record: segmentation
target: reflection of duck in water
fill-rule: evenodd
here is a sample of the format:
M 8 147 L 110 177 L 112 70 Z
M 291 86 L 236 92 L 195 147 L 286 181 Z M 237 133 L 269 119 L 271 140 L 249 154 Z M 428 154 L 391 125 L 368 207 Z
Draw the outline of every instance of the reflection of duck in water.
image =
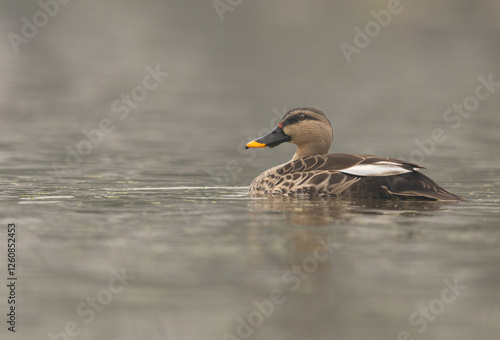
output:
M 464 201 L 464 199 L 445 190 L 432 180 L 418 171 L 422 167 L 416 164 L 395 159 L 368 155 L 345 153 L 339 153 L 327 154 L 331 144 L 333 136 L 331 125 L 328 119 L 322 111 L 314 108 L 296 108 L 286 113 L 276 128 L 267 135 L 248 143 L 245 148 L 258 147 L 274 147 L 284 142 L 290 142 L 297 145 L 297 149 L 291 161 L 269 169 L 254 179 L 249 188 L 249 195 L 254 196 L 336 196 L 350 198 L 383 198 L 433 200 L 455 200 Z
M 351 198 L 347 199 L 339 197 L 326 196 L 307 200 L 290 197 L 272 197 L 268 199 L 262 199 L 252 200 L 249 205 L 250 218 L 256 223 L 262 225 L 269 225 L 275 223 L 280 226 L 285 219 L 288 224 L 295 225 L 324 226 L 340 222 L 363 225 L 370 224 L 390 224 L 407 223 L 416 216 L 429 216 L 434 211 L 441 209 L 446 202 L 414 200 L 379 200 L 359 198 Z
M 351 219 L 350 210 L 351 202 L 341 201 L 341 199 L 333 197 L 327 197 L 309 200 L 297 199 L 290 197 L 274 197 L 271 199 L 262 199 L 254 200 L 249 203 L 249 210 L 251 219 L 256 222 L 265 224 L 269 224 L 275 221 L 282 224 L 284 218 L 288 224 L 298 225 L 321 226 L 328 225 L 333 221 L 347 221 Z

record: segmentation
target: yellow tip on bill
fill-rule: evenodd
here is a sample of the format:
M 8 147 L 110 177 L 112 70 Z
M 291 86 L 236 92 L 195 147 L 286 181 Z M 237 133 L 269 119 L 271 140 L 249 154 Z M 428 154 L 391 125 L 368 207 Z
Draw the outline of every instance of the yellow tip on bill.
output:
M 257 142 L 256 141 L 252 141 L 246 144 L 246 148 L 262 148 L 267 146 L 266 144 Z

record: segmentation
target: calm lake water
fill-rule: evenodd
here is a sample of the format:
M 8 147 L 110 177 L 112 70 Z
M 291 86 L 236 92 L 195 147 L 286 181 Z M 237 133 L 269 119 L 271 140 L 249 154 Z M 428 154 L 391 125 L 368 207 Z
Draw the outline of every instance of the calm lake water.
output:
M 500 171 L 499 132 L 500 82 L 499 6 L 495 1 L 461 2 L 401 2 L 402 10 L 348 62 L 340 47 L 341 41 L 354 45 L 356 30 L 375 19 L 370 12 L 387 9 L 387 3 L 351 1 L 339 4 L 306 4 L 300 1 L 242 2 L 219 15 L 212 2 L 74 2 L 62 5 L 37 34 L 15 50 L 8 38 L 3 40 L 0 55 L 0 115 L 1 119 L 0 150 L 1 290 L 1 339 L 497 339 L 500 332 Z M 273 149 L 243 150 L 244 143 L 269 131 L 289 108 L 308 105 L 325 110 L 335 130 L 332 151 L 367 153 L 416 161 L 428 167 L 423 172 L 452 192 L 466 197 L 467 203 L 447 203 L 322 199 L 308 200 L 248 198 L 247 186 L 261 171 L 290 159 L 295 147 L 286 144 Z M 8 331 L 7 224 L 16 224 L 16 333 Z M 41 7 L 35 2 L 2 4 L 2 34 L 22 34 L 24 16 L 31 21 Z

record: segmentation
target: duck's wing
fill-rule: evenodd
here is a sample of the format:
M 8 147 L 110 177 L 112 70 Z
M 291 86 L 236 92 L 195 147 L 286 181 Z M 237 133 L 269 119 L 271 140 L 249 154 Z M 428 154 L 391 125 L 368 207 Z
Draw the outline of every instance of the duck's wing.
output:
M 337 171 L 344 174 L 363 177 L 370 176 L 389 176 L 413 172 L 423 167 L 413 163 L 390 158 L 359 154 L 345 153 L 331 153 L 333 154 L 311 156 L 284 164 L 279 170 L 281 175 L 285 175 L 290 173 L 327 170 L 328 171 Z

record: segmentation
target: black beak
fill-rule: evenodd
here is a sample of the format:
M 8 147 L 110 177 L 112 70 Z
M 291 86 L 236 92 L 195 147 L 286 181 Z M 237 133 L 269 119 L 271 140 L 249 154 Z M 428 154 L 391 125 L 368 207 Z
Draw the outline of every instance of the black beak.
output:
M 246 149 L 251 148 L 268 147 L 272 148 L 284 142 L 291 141 L 291 137 L 287 135 L 283 132 L 282 128 L 277 127 L 268 134 L 251 142 L 247 143 L 245 147 Z

